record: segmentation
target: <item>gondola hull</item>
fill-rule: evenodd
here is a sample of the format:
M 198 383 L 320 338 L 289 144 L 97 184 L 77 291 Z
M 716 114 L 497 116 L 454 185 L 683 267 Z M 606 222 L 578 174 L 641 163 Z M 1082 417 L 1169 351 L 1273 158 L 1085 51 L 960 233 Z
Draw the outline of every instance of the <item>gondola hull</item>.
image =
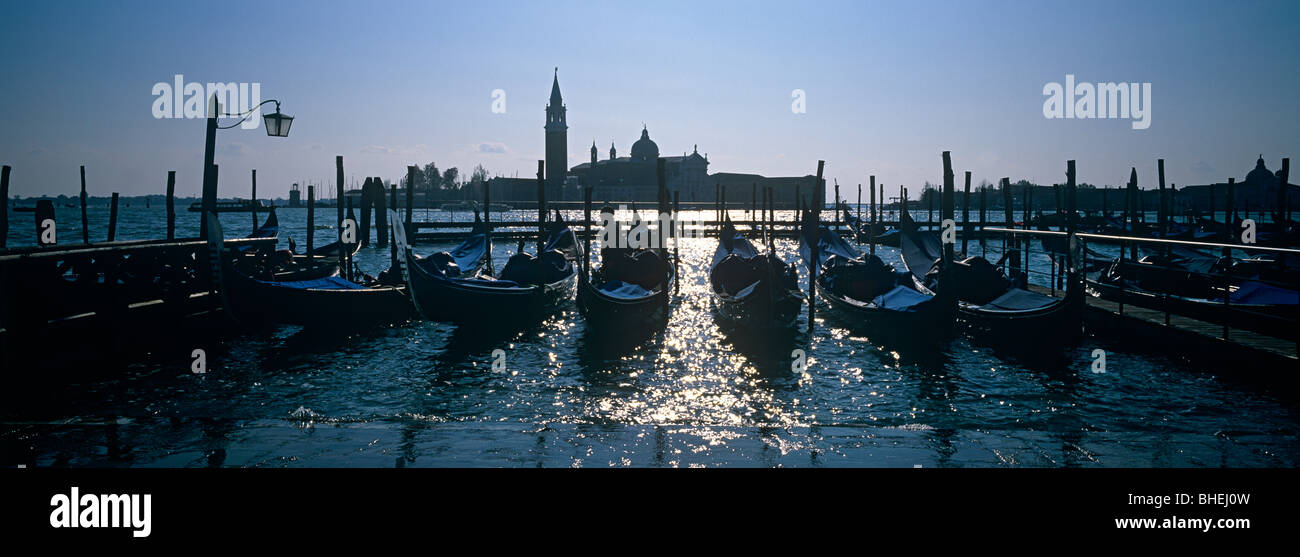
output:
M 886 309 L 836 294 L 819 281 L 818 295 L 830 309 L 832 314 L 849 326 L 868 333 L 873 338 L 892 343 L 924 344 L 941 342 L 951 336 L 954 314 L 953 305 L 941 299 L 934 299 L 907 311 Z
M 227 273 L 228 299 L 238 320 L 248 322 L 293 324 L 311 328 L 335 328 L 348 329 L 356 326 L 404 322 L 416 316 L 404 288 L 397 287 L 349 288 L 299 288 L 288 286 L 282 282 L 259 281 L 236 271 L 231 271 Z
M 541 317 L 558 309 L 574 297 L 578 280 L 576 269 L 562 279 L 547 284 L 505 287 L 489 285 L 490 281 L 449 279 L 434 275 L 417 266 L 411 268 L 412 292 L 421 311 L 426 318 L 466 325 L 485 325 L 527 322 Z
M 1082 304 L 1063 298 L 1043 307 L 1025 310 L 1008 310 L 992 309 L 963 302 L 958 304 L 957 313 L 959 323 L 968 331 L 978 334 L 985 334 L 1008 339 L 1043 338 L 1060 339 L 1080 332 Z
M 601 328 L 646 327 L 662 326 L 667 321 L 669 305 L 669 294 L 672 288 L 673 275 L 669 268 L 664 285 L 658 290 L 647 296 L 634 298 L 617 297 L 599 289 L 593 282 L 579 280 L 577 299 L 578 310 L 595 326 Z
M 730 289 L 722 285 L 724 273 L 720 273 L 719 269 L 724 260 L 733 255 L 749 260 L 759 257 L 758 250 L 727 221 L 714 255 L 709 278 L 715 317 L 726 327 L 762 333 L 783 333 L 792 332 L 796 326 L 805 296 L 795 285 L 797 281 L 793 273 L 783 278 L 778 272 L 770 270 L 742 288 L 734 286 Z
M 802 293 L 785 290 L 777 286 L 779 290 L 774 293 L 769 293 L 769 282 L 760 282 L 750 293 L 732 296 L 717 291 L 713 293 L 715 313 L 720 320 L 733 327 L 761 331 L 774 331 L 793 330 L 796 326 L 803 302 Z
M 1099 280 L 1096 275 L 1090 275 L 1086 282 L 1087 294 L 1107 300 L 1162 311 L 1167 309 L 1170 313 L 1215 324 L 1224 325 L 1280 338 L 1287 338 L 1295 333 L 1297 304 L 1224 304 L 1222 300 L 1199 299 L 1165 294 L 1128 286 L 1121 289 L 1120 286 Z

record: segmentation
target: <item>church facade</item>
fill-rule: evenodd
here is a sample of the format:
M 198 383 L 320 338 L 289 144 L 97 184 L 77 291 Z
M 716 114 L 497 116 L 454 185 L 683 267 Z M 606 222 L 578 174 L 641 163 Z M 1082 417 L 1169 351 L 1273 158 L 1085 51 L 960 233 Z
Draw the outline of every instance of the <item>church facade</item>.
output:
M 595 142 L 591 145 L 589 162 L 572 167 L 569 171 L 582 187 L 593 186 L 593 200 L 655 201 L 657 189 L 657 160 L 663 158 L 665 167 L 665 183 L 669 191 L 678 191 L 688 199 L 692 196 L 698 196 L 708 184 L 708 160 L 695 149 L 692 153 L 679 156 L 661 157 L 656 143 L 650 139 L 648 129 L 643 127 L 641 136 L 632 146 L 629 156 L 619 158 L 615 145 L 611 144 L 608 158 L 601 161 Z

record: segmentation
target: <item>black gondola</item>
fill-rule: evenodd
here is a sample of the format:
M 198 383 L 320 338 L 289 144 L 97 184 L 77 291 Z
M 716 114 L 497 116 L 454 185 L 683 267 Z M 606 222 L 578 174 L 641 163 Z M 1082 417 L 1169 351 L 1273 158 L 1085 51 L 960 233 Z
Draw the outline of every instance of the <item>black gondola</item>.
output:
M 1082 292 L 1073 287 L 1064 299 L 1028 291 L 1024 277 L 1008 278 L 997 266 L 978 256 L 960 258 L 954 261 L 951 274 L 945 277 L 942 269 L 940 240 L 935 232 L 919 230 L 907 211 L 900 214 L 900 245 L 903 261 L 909 272 L 930 291 L 955 295 L 959 320 L 972 329 L 987 331 L 1006 338 L 1022 336 L 1056 335 L 1078 325 L 1082 302 Z
M 875 255 L 864 254 L 841 238 L 837 233 L 815 221 L 814 213 L 808 212 L 800 224 L 800 253 L 807 266 L 818 264 L 817 293 L 839 317 L 852 324 L 894 341 L 916 342 L 943 339 L 954 318 L 954 303 L 949 297 L 937 296 L 920 285 L 915 277 L 906 271 L 897 271 Z M 813 228 L 818 248 L 817 263 L 812 261 Z
M 1259 273 L 1249 265 L 1238 268 L 1238 260 L 1208 256 L 1196 256 L 1197 252 L 1183 248 L 1182 253 L 1173 251 L 1167 257 L 1162 254 L 1147 255 L 1135 262 L 1114 260 L 1102 269 L 1086 274 L 1087 294 L 1112 301 L 1161 310 L 1216 324 L 1223 324 L 1284 339 L 1295 331 L 1296 306 L 1300 303 L 1300 292 L 1258 280 Z M 1229 281 L 1226 277 L 1244 277 Z M 1225 305 L 1225 283 L 1228 299 Z
M 448 321 L 463 325 L 510 325 L 527 323 L 556 309 L 574 297 L 578 276 L 576 260 L 580 251 L 574 232 L 562 221 L 557 210 L 556 217 L 539 258 L 520 251 L 511 257 L 496 278 L 481 273 L 453 275 L 438 272 L 426 265 L 417 264 L 407 248 L 404 231 L 396 227 L 399 258 L 417 310 L 427 318 Z
M 333 275 L 285 281 L 280 275 L 274 280 L 261 280 L 231 266 L 224 275 L 229 292 L 228 301 L 236 317 L 242 321 L 269 323 L 284 323 L 315 327 L 346 329 L 361 325 L 402 322 L 417 316 L 404 285 L 383 285 L 375 281 L 355 282 Z M 476 274 L 486 259 L 489 246 L 486 234 L 480 231 L 449 252 L 441 252 L 425 258 L 412 258 L 417 268 L 452 276 Z
M 797 270 L 784 262 L 770 249 L 763 255 L 737 230 L 728 217 L 724 222 L 719 242 L 710 270 L 710 284 L 716 315 L 727 324 L 754 331 L 776 331 L 793 330 L 805 297 L 798 286 Z
M 655 249 L 606 247 L 600 250 L 600 268 L 594 272 L 590 280 L 580 277 L 576 304 L 584 316 L 595 325 L 602 328 L 655 327 L 667 322 L 669 296 L 674 280 L 673 265 Z
M 274 207 L 270 208 L 269 213 L 263 224 L 251 233 L 247 238 L 274 238 L 278 236 L 279 227 L 278 218 Z
M 243 255 L 236 267 L 243 272 L 257 278 L 282 282 L 289 282 L 320 279 L 338 275 L 342 272 L 338 262 L 339 245 L 345 245 L 353 256 L 360 250 L 360 243 L 341 244 L 338 240 L 315 250 L 314 256 L 296 254 L 293 239 L 289 237 L 289 249 L 276 251 L 270 248 L 254 250 L 246 248 L 238 248 Z M 274 238 L 278 236 L 279 228 L 278 218 L 273 207 L 264 223 L 248 237 L 253 238 Z

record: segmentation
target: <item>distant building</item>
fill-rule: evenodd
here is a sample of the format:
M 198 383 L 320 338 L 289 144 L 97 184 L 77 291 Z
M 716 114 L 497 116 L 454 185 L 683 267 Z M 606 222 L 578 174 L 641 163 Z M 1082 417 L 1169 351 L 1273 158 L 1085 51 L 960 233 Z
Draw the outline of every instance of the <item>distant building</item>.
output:
M 1247 173 L 1243 179 L 1234 183 L 1235 204 L 1238 211 L 1275 211 L 1279 205 L 1278 196 L 1281 181 L 1279 172 L 1269 171 L 1261 154 L 1254 168 Z M 1187 186 L 1179 189 L 1180 205 L 1189 205 L 1197 210 L 1207 210 L 1210 205 L 1210 191 L 1214 192 L 1213 203 L 1217 211 L 1223 211 L 1227 204 L 1228 187 L 1226 181 L 1209 185 Z M 1286 188 L 1286 205 L 1294 211 L 1300 203 L 1300 186 L 1290 182 Z
M 806 204 L 816 199 L 825 199 L 826 183 L 824 177 L 818 185 L 815 175 L 807 175 L 800 177 L 767 177 L 756 174 L 736 173 L 716 173 L 708 177 L 710 182 L 726 189 L 726 198 L 729 205 L 736 203 L 752 203 L 755 196 L 761 202 L 763 197 L 762 188 L 773 187 L 775 203 L 787 206 L 794 206 L 796 192 L 803 196 Z M 708 194 L 692 201 L 711 201 L 713 193 L 710 187 Z
M 289 207 L 293 208 L 297 208 L 302 206 L 301 194 L 298 183 L 293 183 L 289 195 Z
M 657 160 L 662 159 L 665 165 L 665 185 L 670 192 L 678 192 L 683 202 L 713 202 L 715 185 L 723 184 L 736 193 L 728 196 L 732 202 L 749 201 L 754 187 L 773 187 L 777 191 L 776 200 L 782 204 L 793 204 L 796 186 L 801 186 L 805 199 L 812 199 L 818 194 L 813 192 L 814 176 L 769 178 L 755 174 L 708 173 L 709 159 L 698 152 L 698 146 L 680 156 L 661 157 L 658 145 L 650 139 L 648 128 L 643 126 L 640 138 L 633 143 L 628 156 L 619 158 L 615 145 L 611 144 L 608 159 L 601 161 L 595 141 L 590 148 L 590 161 L 567 169 L 567 109 L 560 91 L 557 68 L 554 75 L 549 100 L 545 110 L 545 187 L 547 200 L 582 200 L 582 188 L 593 187 L 593 201 L 625 201 L 654 202 L 657 198 Z M 509 178 L 500 177 L 489 180 L 492 198 L 504 201 L 528 201 L 537 199 L 537 182 L 535 178 Z M 825 186 L 824 181 L 817 190 L 824 199 Z
M 665 166 L 665 185 L 669 191 L 679 191 L 684 198 L 698 197 L 709 184 L 707 169 L 709 163 L 706 157 L 699 154 L 697 149 L 688 155 L 667 157 L 660 157 L 657 144 L 649 138 L 648 129 L 643 128 L 640 139 L 633 143 L 629 157 L 618 157 L 615 146 L 611 145 L 609 159 L 599 161 L 597 148 L 594 141 L 590 151 L 591 160 L 570 169 L 570 174 L 579 178 L 580 185 L 593 187 L 593 200 L 653 201 L 657 199 L 657 160 L 663 158 Z
M 494 177 L 489 180 L 490 195 L 492 200 L 505 202 L 516 201 L 535 201 L 537 197 L 537 178 Z
M 547 194 L 547 198 L 555 200 L 564 199 L 562 195 L 562 188 L 566 178 L 567 158 L 567 109 L 564 105 L 558 83 L 558 67 L 556 69 L 549 101 L 546 109 L 545 140 L 545 174 Z

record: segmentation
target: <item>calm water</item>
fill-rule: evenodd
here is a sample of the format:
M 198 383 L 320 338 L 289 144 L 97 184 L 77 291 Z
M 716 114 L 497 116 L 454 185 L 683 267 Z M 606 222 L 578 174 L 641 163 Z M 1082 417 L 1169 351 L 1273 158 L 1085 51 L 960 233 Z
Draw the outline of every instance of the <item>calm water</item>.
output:
M 700 238 L 685 242 L 682 289 L 665 332 L 644 335 L 590 330 L 572 306 L 529 331 L 493 337 L 466 333 L 449 324 L 418 322 L 340 337 L 289 327 L 227 339 L 208 358 L 208 373 L 192 374 L 187 362 L 160 364 L 146 360 L 85 380 L 22 397 L 0 410 L 0 447 L 4 466 L 613 466 L 1295 466 L 1299 458 L 1296 403 L 1224 377 L 1216 370 L 1099 334 L 1036 353 L 1005 353 L 960 337 L 938 349 L 911 351 L 878 345 L 821 311 L 814 330 L 786 342 L 745 340 L 722 333 L 711 316 L 705 276 L 716 240 Z M 124 207 L 119 225 L 119 239 L 156 238 L 164 218 L 162 208 Z M 280 209 L 282 247 L 288 235 L 305 245 L 305 210 Z M 60 208 L 61 241 L 80 241 L 79 210 Z M 10 246 L 33 243 L 29 214 L 12 215 Z M 387 264 L 388 249 L 367 248 L 357 257 L 363 270 L 374 273 Z M 222 215 L 228 236 L 245 235 L 251 227 L 249 214 Z M 103 240 L 108 209 L 91 210 L 91 230 Z M 1095 348 L 1107 350 L 1107 373 L 1090 372 Z M 181 234 L 197 234 L 196 215 L 181 213 Z M 808 354 L 807 369 L 792 371 L 792 350 Z M 494 372 L 491 353 L 498 348 L 506 353 L 506 369 Z M 499 266 L 514 247 L 499 241 L 493 255 Z M 788 261 L 795 257 L 795 243 L 785 240 L 777 245 Z M 1047 258 L 1035 255 L 1036 268 L 1047 270 Z M 896 262 L 894 249 L 882 248 L 880 254 Z M 332 239 L 333 231 L 321 229 L 321 244 Z M 451 246 L 418 245 L 424 253 Z M 432 210 L 428 219 L 446 219 L 448 214 Z

